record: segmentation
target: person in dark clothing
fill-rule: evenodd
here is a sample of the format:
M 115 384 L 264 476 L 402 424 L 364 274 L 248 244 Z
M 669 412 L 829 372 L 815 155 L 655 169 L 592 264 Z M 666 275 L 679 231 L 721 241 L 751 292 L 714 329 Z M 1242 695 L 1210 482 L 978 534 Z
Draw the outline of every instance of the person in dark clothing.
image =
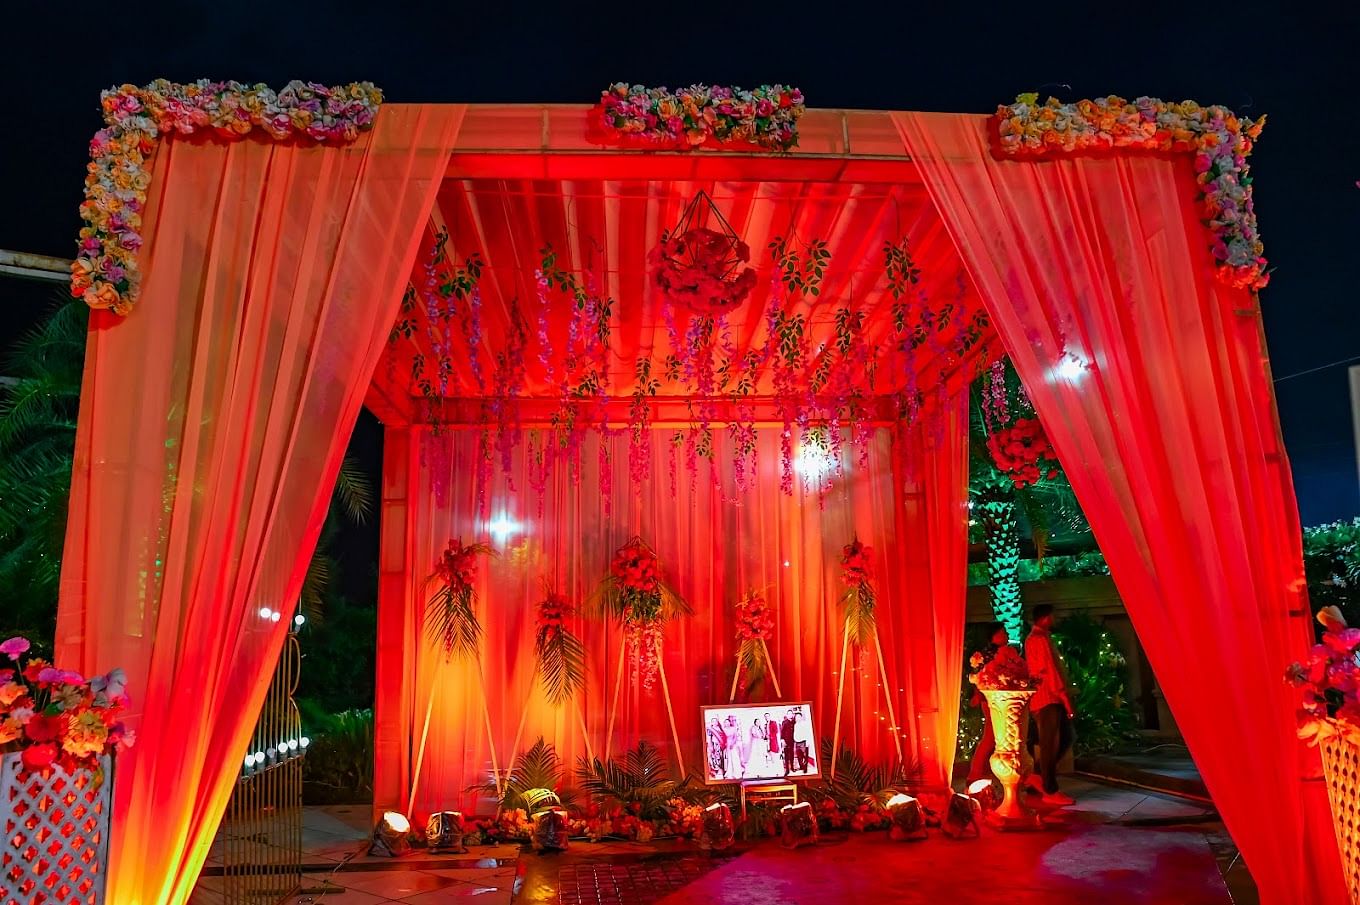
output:
M 795 722 L 792 710 L 786 712 L 780 727 L 780 734 L 785 774 L 793 773 L 795 752 Z
M 1050 635 L 1054 623 L 1053 608 L 1048 605 L 1038 605 L 1033 610 L 1033 625 L 1025 646 L 1025 656 L 1031 677 L 1038 681 L 1037 689 L 1031 700 L 1031 709 L 1039 748 L 1036 766 L 1044 803 L 1059 807 L 1073 804 L 1074 800 L 1060 791 L 1057 782 L 1057 765 L 1072 742 L 1071 721 L 1074 712 L 1064 666 Z

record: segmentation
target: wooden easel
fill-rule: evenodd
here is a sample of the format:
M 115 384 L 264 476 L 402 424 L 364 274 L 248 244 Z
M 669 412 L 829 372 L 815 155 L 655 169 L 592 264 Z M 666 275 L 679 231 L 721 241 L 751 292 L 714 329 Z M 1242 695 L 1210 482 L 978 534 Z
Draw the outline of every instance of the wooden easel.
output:
M 662 640 L 659 636 L 656 640 L 656 655 L 658 672 L 672 736 L 677 764 L 682 777 L 688 775 L 685 766 L 683 750 L 680 742 L 665 670 L 662 646 Z M 612 749 L 615 722 L 619 707 L 619 702 L 624 680 L 624 669 L 629 647 L 625 640 L 620 649 L 613 700 L 607 726 L 605 744 L 605 761 L 608 762 Z
M 405 813 L 409 816 L 413 811 L 414 802 L 423 764 L 435 696 L 440 684 L 437 680 L 438 674 L 448 662 L 447 658 L 441 658 L 436 669 L 436 680 L 431 683 L 419 746 L 412 776 L 407 808 Z M 479 654 L 475 658 L 475 671 L 478 682 L 479 697 L 481 701 L 494 780 L 498 799 L 502 795 L 504 778 L 499 768 L 481 663 Z
M 765 640 L 760 638 L 760 645 L 765 661 L 766 669 L 774 687 L 776 698 L 782 697 L 782 693 Z M 736 667 L 729 696 L 729 703 L 734 703 L 739 681 L 742 671 L 742 665 L 740 655 L 738 652 Z
M 839 748 L 839 742 L 843 696 L 850 639 L 848 617 L 843 630 L 843 642 L 839 676 L 830 770 L 830 776 L 834 779 Z M 881 685 L 885 690 L 885 699 L 894 743 L 899 764 L 903 762 L 900 728 L 897 723 L 890 686 L 878 633 L 875 627 L 873 641 L 876 653 Z

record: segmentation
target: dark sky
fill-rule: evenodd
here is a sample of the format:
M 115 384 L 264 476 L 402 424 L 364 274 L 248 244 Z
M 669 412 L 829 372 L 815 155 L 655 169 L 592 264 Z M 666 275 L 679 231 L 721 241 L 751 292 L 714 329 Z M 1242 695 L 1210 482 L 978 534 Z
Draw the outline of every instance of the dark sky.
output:
M 376 82 L 394 102 L 592 102 L 614 80 L 673 86 L 699 81 L 744 85 L 780 81 L 802 87 L 810 106 L 985 112 L 1025 90 L 1046 90 L 1068 99 L 1116 93 L 1223 103 L 1246 115 L 1270 114 L 1253 161 L 1258 212 L 1268 256 L 1277 270 L 1262 300 L 1276 378 L 1360 355 L 1360 320 L 1353 277 L 1360 223 L 1360 114 L 1352 96 L 1360 84 L 1360 3 L 1174 4 L 1161 9 L 1135 2 L 1074 4 L 886 3 L 880 7 L 828 2 L 804 9 L 797 2 L 705 6 L 697 2 L 530 5 L 518 2 L 416 4 L 404 2 L 261 3 L 256 0 L 119 5 L 18 0 L 9 4 L 0 70 L 6 90 L 7 134 L 0 142 L 8 216 L 0 220 L 0 247 L 69 257 L 73 250 L 88 138 L 99 127 L 98 92 L 114 83 L 225 77 L 280 86 L 292 77 L 333 83 L 364 79 Z M 1333 367 L 1277 383 L 1280 409 L 1305 525 L 1360 513 L 1345 367 Z M 4 279 L 0 344 L 40 316 L 47 292 Z

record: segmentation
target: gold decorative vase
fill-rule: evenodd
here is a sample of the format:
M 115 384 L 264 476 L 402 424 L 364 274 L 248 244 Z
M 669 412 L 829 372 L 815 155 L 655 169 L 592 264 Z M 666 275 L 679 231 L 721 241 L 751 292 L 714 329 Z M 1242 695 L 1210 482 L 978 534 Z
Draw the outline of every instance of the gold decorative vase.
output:
M 1032 760 L 1025 745 L 1030 700 L 1035 692 L 1031 690 L 992 690 L 981 689 L 987 702 L 996 746 L 990 760 L 990 766 L 1003 788 L 1003 798 L 992 814 L 1002 822 L 1032 822 L 1034 815 L 1020 800 L 1020 787 L 1025 778 L 1032 770 Z

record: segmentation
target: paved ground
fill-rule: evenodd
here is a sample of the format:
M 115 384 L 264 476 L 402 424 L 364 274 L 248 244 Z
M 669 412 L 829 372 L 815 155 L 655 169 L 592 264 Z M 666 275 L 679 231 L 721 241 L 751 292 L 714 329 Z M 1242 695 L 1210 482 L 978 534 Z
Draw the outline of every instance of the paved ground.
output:
M 830 905 L 872 902 L 1005 902 L 1009 905 L 1126 905 L 1175 902 L 1184 905 L 1255 905 L 1255 893 L 1234 848 L 1212 813 L 1200 804 L 1132 788 L 1104 785 L 1072 778 L 1064 784 L 1080 801 L 1043 832 L 1001 834 L 989 831 L 979 840 L 952 841 L 935 834 L 922 843 L 891 843 L 884 833 L 830 834 L 818 846 L 790 852 L 767 840 L 714 859 L 701 856 L 687 842 L 574 844 L 567 853 L 542 857 L 508 846 L 475 848 L 471 855 L 430 857 L 419 852 L 397 861 L 363 856 L 368 808 L 308 809 L 304 834 L 309 888 L 287 905 L 431 905 L 474 902 L 483 905 L 624 905 L 699 903 L 756 905 Z M 220 903 L 213 877 L 205 876 L 193 901 L 198 905 Z

